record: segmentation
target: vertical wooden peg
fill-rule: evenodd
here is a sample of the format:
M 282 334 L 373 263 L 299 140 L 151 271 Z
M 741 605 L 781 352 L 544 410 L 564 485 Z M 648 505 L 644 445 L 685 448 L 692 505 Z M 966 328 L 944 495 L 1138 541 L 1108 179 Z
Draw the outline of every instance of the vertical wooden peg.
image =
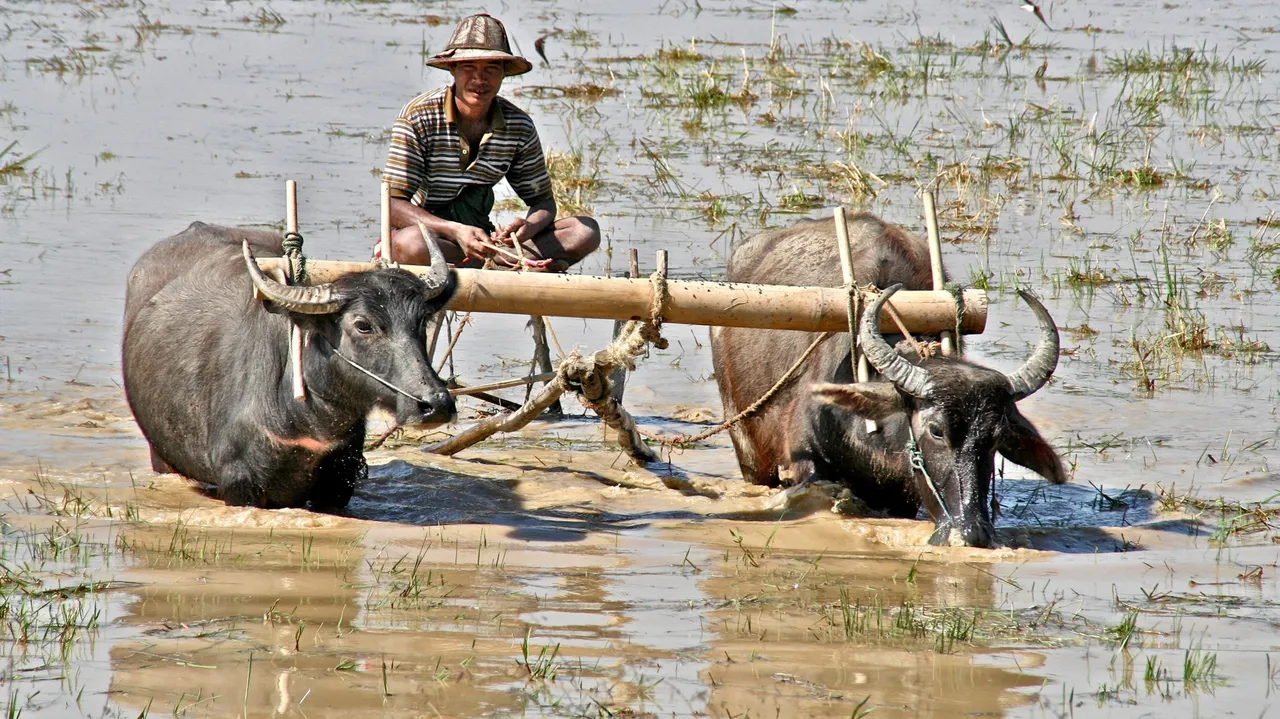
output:
M 932 190 L 924 190 L 923 197 L 926 226 L 931 265 L 933 290 L 938 291 L 945 290 L 945 281 L 941 253 L 940 236 L 938 227 L 935 196 Z M 939 333 L 942 355 L 950 355 L 954 353 L 956 348 L 955 339 L 952 332 L 944 331 Z
M 381 182 L 380 195 L 380 256 L 389 263 L 394 263 L 393 251 L 391 239 L 390 206 L 389 183 L 384 180 Z
M 869 364 L 861 355 L 857 343 L 858 332 L 857 299 L 857 289 L 852 260 L 852 247 L 848 232 L 847 220 L 844 206 L 837 206 L 834 211 L 835 225 L 845 291 L 847 295 L 847 309 L 851 356 L 851 371 L 858 382 L 867 382 L 870 378 Z M 866 432 L 870 434 L 878 431 L 878 424 L 873 420 L 865 420 Z
M 303 338 L 301 329 L 295 324 L 290 325 L 290 361 L 292 372 L 293 397 L 297 401 L 306 401 L 305 382 L 303 376 Z M 296 235 L 298 231 L 297 192 L 297 182 L 289 179 L 286 183 L 286 236 Z M 299 268 L 294 265 L 294 258 L 286 256 L 286 263 L 288 267 L 287 278 L 290 284 L 296 284 L 297 272 Z

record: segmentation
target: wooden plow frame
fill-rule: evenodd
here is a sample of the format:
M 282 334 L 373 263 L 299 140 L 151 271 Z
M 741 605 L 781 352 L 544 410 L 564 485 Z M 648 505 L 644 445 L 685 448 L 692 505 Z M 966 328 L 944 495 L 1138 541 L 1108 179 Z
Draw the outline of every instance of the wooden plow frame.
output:
M 666 251 L 658 250 L 658 268 L 649 278 L 639 279 L 634 249 L 629 278 L 454 268 L 457 289 L 445 308 L 452 311 L 530 315 L 534 318 L 535 342 L 544 316 L 615 320 L 614 341 L 605 349 L 585 356 L 573 349 L 553 370 L 545 359 L 539 374 L 477 386 L 450 389 L 453 395 L 477 395 L 511 409 L 483 420 L 426 450 L 451 456 L 498 432 L 515 431 L 530 423 L 570 389 L 614 431 L 621 447 L 636 461 L 653 462 L 660 458 L 644 441 L 630 414 L 621 405 L 621 381 L 650 344 L 665 349 L 660 330 L 665 323 L 785 330 L 822 333 L 810 351 L 833 333 L 849 333 L 855 377 L 864 382 L 871 371 L 856 345 L 856 325 L 867 302 L 878 294 L 877 288 L 854 286 L 849 244 L 843 206 L 834 211 L 845 283 L 844 287 L 803 287 L 666 279 Z M 958 343 L 956 334 L 979 334 L 985 330 L 988 307 L 986 291 L 970 288 L 953 292 L 945 289 L 933 194 L 925 190 L 924 201 L 934 285 L 933 291 L 900 291 L 882 308 L 879 323 L 883 333 L 937 334 L 942 354 L 953 353 Z M 393 263 L 384 182 L 380 263 L 306 260 L 306 284 L 326 284 L 347 273 L 366 271 L 390 264 L 418 275 L 426 274 L 430 267 Z M 521 406 L 483 394 L 490 390 L 540 383 L 547 383 Z M 295 259 L 257 258 L 263 271 L 293 278 Z M 743 419 L 741 415 L 696 438 L 653 438 L 667 445 L 683 446 Z M 295 185 L 289 180 L 287 227 L 297 235 Z M 305 397 L 300 376 L 295 375 L 296 397 Z M 798 369 L 799 361 L 779 381 L 776 390 Z M 868 431 L 875 431 L 875 423 L 868 421 Z

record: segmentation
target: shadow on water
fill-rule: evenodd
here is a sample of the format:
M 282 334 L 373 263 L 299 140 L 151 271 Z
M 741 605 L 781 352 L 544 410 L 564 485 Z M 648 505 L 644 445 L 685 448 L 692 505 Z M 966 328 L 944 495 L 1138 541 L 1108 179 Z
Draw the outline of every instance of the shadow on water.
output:
M 515 540 L 561 542 L 580 542 L 591 532 L 645 529 L 655 519 L 675 519 L 696 520 L 708 517 L 694 512 L 668 511 L 625 513 L 605 511 L 584 502 L 574 502 L 539 508 L 529 507 L 516 489 L 522 480 L 462 475 L 397 459 L 384 464 L 370 467 L 370 480 L 357 490 L 347 510 L 351 517 L 373 521 L 386 521 L 427 526 L 469 523 L 497 525 L 513 528 L 508 537 Z M 557 470 L 554 466 L 537 468 L 553 475 Z M 488 460 L 474 460 L 478 464 L 499 464 Z M 606 477 L 593 477 L 604 483 L 610 483 Z M 522 469 L 517 465 L 504 465 L 511 468 Z
M 708 505 L 704 512 L 670 505 L 681 499 L 722 500 L 732 485 L 717 489 L 697 474 L 664 462 L 648 466 L 661 485 L 641 484 L 628 473 L 621 479 L 603 472 L 551 460 L 528 463 L 511 459 L 477 457 L 468 461 L 476 473 L 425 465 L 399 458 L 370 467 L 370 480 L 358 489 L 347 512 L 350 517 L 366 520 L 424 526 L 459 524 L 484 524 L 509 527 L 511 540 L 581 543 L 590 533 L 644 531 L 657 521 L 678 521 L 695 525 L 718 521 L 772 523 L 796 522 L 831 513 L 831 497 L 818 491 L 780 507 L 765 501 Z M 996 481 L 999 503 L 997 523 L 1001 545 L 1014 548 L 1028 548 L 1072 554 L 1123 552 L 1144 548 L 1140 535 L 1151 537 L 1153 532 L 1182 538 L 1207 536 L 1208 531 L 1198 519 L 1157 517 L 1157 496 L 1144 488 L 1107 489 L 1079 484 L 1054 485 L 1041 479 L 1004 479 Z M 522 488 L 555 486 L 558 482 L 594 485 L 618 491 L 642 490 L 654 501 L 609 503 L 609 499 L 566 492 L 562 501 L 532 502 Z M 530 479 L 479 476 L 483 467 L 529 475 Z M 850 520 L 876 520 L 884 517 L 845 515 Z M 917 521 L 928 522 L 923 513 Z

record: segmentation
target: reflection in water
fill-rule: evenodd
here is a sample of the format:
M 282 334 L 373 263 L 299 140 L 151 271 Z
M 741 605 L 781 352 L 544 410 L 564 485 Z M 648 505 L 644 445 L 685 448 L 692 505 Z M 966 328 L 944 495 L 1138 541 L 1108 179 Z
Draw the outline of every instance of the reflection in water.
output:
M 903 560 L 820 549 L 816 542 L 840 541 L 841 519 L 816 517 L 766 534 L 749 522 L 654 519 L 632 526 L 580 520 L 576 541 L 522 539 L 522 524 L 503 525 L 516 507 L 495 507 L 490 522 L 425 527 L 348 519 L 331 526 L 299 526 L 305 512 L 228 509 L 176 482 L 162 487 L 99 494 L 71 489 L 83 516 L 174 516 L 166 523 L 110 522 L 85 572 L 112 571 L 115 591 L 92 600 L 108 608 L 109 627 L 91 646 L 109 671 L 108 704 L 135 712 L 158 709 L 221 716 L 245 711 L 283 716 L 338 716 L 354 710 L 413 716 L 426 701 L 447 717 L 506 712 L 575 717 L 599 707 L 681 716 L 810 705 L 815 715 L 844 715 L 859 691 L 948 715 L 931 686 L 994 706 L 1003 688 L 1016 685 L 1002 669 L 962 670 L 964 653 L 932 656 L 933 634 L 923 624 L 908 631 L 849 635 L 833 618 L 848 601 L 883 608 L 882 622 L 896 622 L 904 606 L 979 606 L 990 602 L 990 575 L 943 563 L 922 563 L 907 584 Z M 522 500 L 534 524 L 547 497 L 531 496 Z M 915 654 L 916 672 L 937 674 L 929 685 L 899 667 Z M 588 484 L 555 493 L 559 500 L 586 497 Z

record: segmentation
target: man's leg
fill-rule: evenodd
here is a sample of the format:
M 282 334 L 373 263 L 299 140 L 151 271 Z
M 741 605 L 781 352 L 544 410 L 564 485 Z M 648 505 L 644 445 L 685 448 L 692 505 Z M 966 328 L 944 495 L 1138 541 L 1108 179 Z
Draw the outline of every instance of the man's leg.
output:
M 424 239 L 416 226 L 410 226 L 395 230 L 392 234 L 393 258 L 396 262 L 415 265 L 430 265 L 429 253 Z M 465 255 L 459 246 L 452 241 L 442 238 L 437 238 L 441 250 L 447 262 L 452 265 L 456 265 L 464 259 Z
M 582 216 L 558 218 L 552 226 L 521 244 L 525 252 L 531 259 L 552 259 L 549 271 L 564 271 L 598 248 L 601 236 L 598 224 L 593 218 Z M 426 244 L 417 227 L 405 227 L 393 232 L 392 241 L 395 262 L 423 265 L 429 264 L 429 256 Z M 453 266 L 465 260 L 465 254 L 455 242 L 438 237 L 441 249 L 447 262 Z M 500 255 L 494 259 L 500 264 L 511 264 L 510 259 Z
M 593 218 L 582 216 L 572 216 L 557 219 L 551 228 L 543 231 L 522 245 L 535 258 L 553 260 L 547 271 L 562 272 L 583 259 L 600 246 L 601 235 L 598 223 Z

